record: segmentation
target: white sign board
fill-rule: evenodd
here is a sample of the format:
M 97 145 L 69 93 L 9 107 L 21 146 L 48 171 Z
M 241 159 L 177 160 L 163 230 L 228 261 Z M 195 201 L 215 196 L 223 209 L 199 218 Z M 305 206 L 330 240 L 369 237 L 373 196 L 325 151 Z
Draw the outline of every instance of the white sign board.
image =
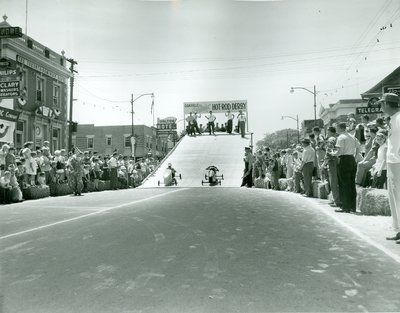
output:
M 224 113 L 228 111 L 235 112 L 242 110 L 243 112 L 247 112 L 247 100 L 234 100 L 230 101 L 217 101 L 195 102 L 184 102 L 184 114 L 188 114 L 191 112 L 204 113 L 208 113 L 209 111 L 213 111 L 213 113 Z

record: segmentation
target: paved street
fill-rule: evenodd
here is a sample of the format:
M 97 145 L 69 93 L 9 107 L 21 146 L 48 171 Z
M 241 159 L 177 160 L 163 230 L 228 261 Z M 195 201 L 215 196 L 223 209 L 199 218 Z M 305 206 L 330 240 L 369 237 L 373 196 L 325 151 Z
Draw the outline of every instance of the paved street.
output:
M 315 200 L 309 200 L 294 194 L 265 190 L 215 187 L 211 188 L 170 188 L 140 189 L 86 194 L 81 197 L 70 196 L 45 199 L 0 207 L 1 236 L 3 312 L 273 312 L 280 311 L 331 312 L 400 311 L 398 288 L 400 281 L 399 263 L 355 235 L 324 213 Z

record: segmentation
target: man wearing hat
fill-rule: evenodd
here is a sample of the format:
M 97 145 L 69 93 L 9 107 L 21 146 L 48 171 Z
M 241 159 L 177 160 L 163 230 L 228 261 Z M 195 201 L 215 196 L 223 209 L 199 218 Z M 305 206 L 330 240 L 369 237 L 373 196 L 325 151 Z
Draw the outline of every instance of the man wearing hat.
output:
M 390 206 L 393 223 L 393 227 L 395 231 L 400 231 L 400 103 L 399 96 L 393 93 L 388 93 L 384 94 L 379 102 L 384 113 L 390 117 L 390 128 L 387 140 L 387 179 L 389 199 Z M 396 243 L 400 243 L 399 239 Z
M 347 123 L 339 123 L 336 127 L 337 132 L 339 135 L 336 144 L 336 151 L 332 152 L 333 155 L 338 157 L 338 167 L 337 167 L 339 183 L 339 195 L 341 202 L 341 209 L 336 210 L 336 212 L 344 212 L 348 213 L 356 211 L 356 191 L 355 180 L 357 168 L 357 164 L 355 158 L 357 147 L 356 139 L 347 132 Z
M 315 150 L 312 148 L 310 139 L 306 138 L 301 141 L 303 145 L 302 163 L 301 164 L 300 168 L 302 172 L 304 181 L 304 196 L 308 197 L 312 197 L 313 195 L 312 180 L 313 171 L 316 164 L 315 163 L 316 157 Z
M 246 186 L 246 184 L 248 188 L 251 188 L 253 185 L 252 176 L 253 164 L 254 162 L 250 147 L 245 147 L 245 155 L 244 159 L 245 165 L 244 174 L 242 178 L 242 182 L 241 187 Z

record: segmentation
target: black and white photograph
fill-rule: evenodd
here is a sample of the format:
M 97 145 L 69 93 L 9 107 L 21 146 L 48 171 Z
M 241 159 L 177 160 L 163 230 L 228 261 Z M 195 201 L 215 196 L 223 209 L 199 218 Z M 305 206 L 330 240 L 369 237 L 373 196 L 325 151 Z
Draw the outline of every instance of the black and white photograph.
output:
M 137 313 L 400 312 L 400 0 L 0 0 L 0 313 Z

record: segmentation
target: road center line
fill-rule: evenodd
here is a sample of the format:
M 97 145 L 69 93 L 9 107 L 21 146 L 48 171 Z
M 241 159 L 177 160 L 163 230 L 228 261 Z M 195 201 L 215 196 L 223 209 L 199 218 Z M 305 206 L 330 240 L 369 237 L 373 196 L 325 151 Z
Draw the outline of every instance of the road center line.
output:
M 185 190 L 185 188 L 182 188 L 171 191 L 146 198 L 119 205 L 118 206 L 102 209 L 98 211 L 82 215 L 72 218 L 68 219 L 37 227 L 11 234 L 0 237 L 0 240 L 7 239 L 13 237 L 14 237 L 28 233 L 62 224 L 63 224 L 81 219 L 92 216 L 101 214 L 101 213 L 117 209 L 131 205 L 136 204 L 157 198 L 174 193 L 180 191 Z

